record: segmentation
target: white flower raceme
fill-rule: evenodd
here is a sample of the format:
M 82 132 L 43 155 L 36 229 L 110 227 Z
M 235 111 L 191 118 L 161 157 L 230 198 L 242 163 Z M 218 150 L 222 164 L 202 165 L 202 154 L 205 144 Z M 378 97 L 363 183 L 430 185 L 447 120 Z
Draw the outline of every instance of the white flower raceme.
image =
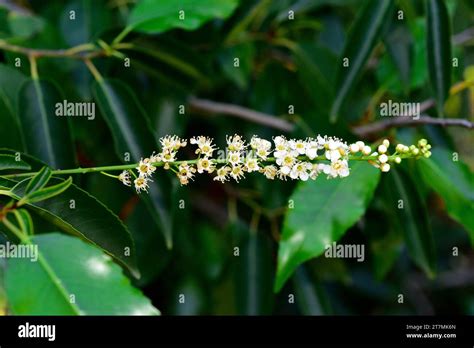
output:
M 232 178 L 238 182 L 245 177 L 245 173 L 259 172 L 267 178 L 272 180 L 276 178 L 283 180 L 291 179 L 305 181 L 310 179 L 315 180 L 321 173 L 325 173 L 328 178 L 343 178 L 350 175 L 349 160 L 366 161 L 383 172 L 389 172 L 392 163 L 398 163 L 407 158 L 431 157 L 431 146 L 425 139 L 421 139 L 416 145 L 407 146 L 399 143 L 395 149 L 395 153 L 390 154 L 390 142 L 386 139 L 374 146 L 376 152 L 362 141 L 358 141 L 349 145 L 338 138 L 318 135 L 314 138 L 298 139 L 287 139 L 283 136 L 277 136 L 273 138 L 274 150 L 271 142 L 254 135 L 248 145 L 240 135 L 226 136 L 227 150 L 227 156 L 223 159 L 213 159 L 212 154 L 218 149 L 213 143 L 213 139 L 206 136 L 199 136 L 191 138 L 189 142 L 197 146 L 196 153 L 198 158 L 187 161 L 177 161 L 178 150 L 186 145 L 187 141 L 175 136 L 167 136 L 160 139 L 161 151 L 155 155 L 154 151 L 150 157 L 141 159 L 135 166 L 137 174 L 130 169 L 115 177 L 125 185 L 131 186 L 131 173 L 135 178 L 134 185 L 137 192 L 147 191 L 150 179 L 158 167 L 162 166 L 175 172 L 181 184 L 186 185 L 193 179 L 196 173 L 216 173 L 213 181 L 225 182 Z

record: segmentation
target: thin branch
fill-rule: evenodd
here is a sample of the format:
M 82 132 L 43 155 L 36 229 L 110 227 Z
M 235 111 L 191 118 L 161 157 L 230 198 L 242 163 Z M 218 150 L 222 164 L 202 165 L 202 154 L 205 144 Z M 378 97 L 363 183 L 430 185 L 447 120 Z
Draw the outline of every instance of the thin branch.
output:
M 452 40 L 454 45 L 462 45 L 474 39 L 474 27 L 471 27 L 463 31 L 452 36 Z
M 353 132 L 358 135 L 362 137 L 388 129 L 392 128 L 403 127 L 413 127 L 421 125 L 436 125 L 445 127 L 449 126 L 453 126 L 462 127 L 470 129 L 474 128 L 474 123 L 471 122 L 465 119 L 446 119 L 434 118 L 426 115 L 422 115 L 417 119 L 408 116 L 402 117 L 402 116 L 391 119 L 380 121 L 365 125 L 356 127 L 353 128 Z
M 241 106 L 230 104 L 211 101 L 193 97 L 189 99 L 189 104 L 195 111 L 199 111 L 210 114 L 220 114 L 243 119 L 252 122 L 260 124 L 277 129 L 287 132 L 290 132 L 296 127 L 290 122 L 279 118 L 275 116 L 252 110 Z
M 85 59 L 89 59 L 97 57 L 106 56 L 110 53 L 106 50 L 101 48 L 98 49 L 94 44 L 84 44 L 67 49 L 35 49 L 11 44 L 4 40 L 0 40 L 0 50 L 4 50 L 8 51 L 22 54 L 30 57 L 34 57 L 38 58 L 42 57 L 59 58 Z

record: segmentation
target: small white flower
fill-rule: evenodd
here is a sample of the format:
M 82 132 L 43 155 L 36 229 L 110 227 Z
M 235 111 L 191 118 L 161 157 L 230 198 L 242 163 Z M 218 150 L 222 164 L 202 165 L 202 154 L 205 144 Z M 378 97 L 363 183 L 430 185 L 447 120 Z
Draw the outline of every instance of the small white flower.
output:
M 152 163 L 149 158 L 145 158 L 145 159 L 140 160 L 139 164 L 136 168 L 138 171 L 140 176 L 147 177 L 151 175 L 157 169 L 150 163 Z
M 223 183 L 228 180 L 228 175 L 231 170 L 231 168 L 226 166 L 224 166 L 217 169 L 217 174 L 213 179 L 213 180 L 222 182 Z
M 237 165 L 237 166 L 232 167 L 230 171 L 230 176 L 237 182 L 239 182 L 240 179 L 245 177 L 243 168 L 241 165 Z
M 342 177 L 346 177 L 350 174 L 348 164 L 346 160 L 339 160 L 337 161 L 332 163 L 324 168 L 324 173 L 331 177 L 336 178 L 337 176 Z
M 354 154 L 360 151 L 359 145 L 356 143 L 349 145 L 349 149 L 352 154 Z
M 388 156 L 385 154 L 381 154 L 378 158 L 379 162 L 382 163 L 386 163 L 388 160 Z
M 155 154 L 155 152 L 153 152 L 151 156 L 150 155 L 149 159 L 151 163 L 156 163 L 161 162 L 161 158 L 160 154 Z
M 289 143 L 290 148 L 298 153 L 298 155 L 304 155 L 306 151 L 306 142 L 303 140 L 290 140 Z
M 160 138 L 160 143 L 162 147 L 163 152 L 168 151 L 176 151 L 180 149 L 178 148 L 184 147 L 187 145 L 186 141 L 181 139 L 177 136 L 176 135 L 172 136 L 168 136 L 170 135 Z
M 169 165 L 170 163 L 175 161 L 176 152 L 171 150 L 166 150 L 160 155 L 161 157 L 161 161 L 165 163 L 164 168 L 165 169 L 169 169 L 170 165 Z
M 229 151 L 233 151 L 231 152 L 238 151 L 242 151 L 246 146 L 245 147 L 245 142 L 240 135 L 233 135 L 235 136 L 227 137 L 227 144 Z
M 251 172 L 257 171 L 260 169 L 259 164 L 257 159 L 253 157 L 247 157 L 245 161 L 245 170 L 250 173 Z
M 229 163 L 231 163 L 232 166 L 236 166 L 240 164 L 241 162 L 241 155 L 239 151 L 231 151 L 228 153 L 228 157 L 227 159 Z
M 276 159 L 283 157 L 288 152 L 289 148 L 287 140 L 282 136 L 278 136 L 274 138 L 275 147 L 274 156 Z
M 362 154 L 366 156 L 370 155 L 370 154 L 372 151 L 370 147 L 370 146 L 365 145 L 362 149 Z
M 204 158 L 200 158 L 197 163 L 197 171 L 200 173 L 206 172 L 211 173 L 214 171 L 215 167 L 213 163 L 209 158 L 205 157 Z
M 181 185 L 187 185 L 190 179 L 192 180 L 196 171 L 196 169 L 188 164 L 187 162 L 184 162 L 179 165 L 177 175 L 180 181 Z
M 123 184 L 127 186 L 131 186 L 131 177 L 129 171 L 125 170 L 118 176 L 118 178 Z
M 312 160 L 318 156 L 317 152 L 320 148 L 320 146 L 317 141 L 316 141 L 312 140 L 314 141 L 309 141 L 306 146 L 305 153 L 308 158 Z
M 138 178 L 134 180 L 134 185 L 137 193 L 139 193 L 142 191 L 148 192 L 149 185 L 148 184 L 149 179 L 148 179 L 144 177 L 138 177 Z
M 381 171 L 384 172 L 388 172 L 390 169 L 390 164 L 386 163 L 382 163 L 380 166 Z
M 211 138 L 203 136 L 200 136 L 196 138 L 192 138 L 190 141 L 191 144 L 195 144 L 199 146 L 195 153 L 200 154 L 206 157 L 211 157 L 215 149 L 215 145 L 212 144 L 213 140 Z
M 382 144 L 378 146 L 378 152 L 381 154 L 385 154 L 387 151 L 387 147 L 384 145 Z
M 278 172 L 278 169 L 273 165 L 267 165 L 262 169 L 260 170 L 267 179 L 274 180 L 274 179 Z
M 300 162 L 296 164 L 295 164 L 292 169 L 290 173 L 290 177 L 293 179 L 300 179 L 303 181 L 307 181 L 309 177 L 308 171 L 313 168 L 312 167 L 311 163 L 305 162 Z
M 280 171 L 284 174 L 287 175 L 289 174 L 292 168 L 296 162 L 296 158 L 291 153 L 287 153 L 283 158 L 277 160 L 277 163 L 282 166 L 281 167 Z

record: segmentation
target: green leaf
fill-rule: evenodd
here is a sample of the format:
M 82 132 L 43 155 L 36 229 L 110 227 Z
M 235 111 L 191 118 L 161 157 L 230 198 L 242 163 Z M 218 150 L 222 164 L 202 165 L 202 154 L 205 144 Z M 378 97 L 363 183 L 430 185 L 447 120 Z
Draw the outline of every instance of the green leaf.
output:
M 340 239 L 344 234 L 364 214 L 380 178 L 380 171 L 365 163 L 356 163 L 351 168 L 351 173 L 347 178 L 327 180 L 322 176 L 316 180 L 300 183 L 290 199 L 294 202 L 294 209 L 289 210 L 284 222 L 282 235 L 279 245 L 277 275 L 275 283 L 275 291 L 279 291 L 286 281 L 300 264 L 323 253 L 326 246 Z
M 236 302 L 238 314 L 243 315 L 267 315 L 271 314 L 274 298 L 272 291 L 272 282 L 274 271 L 274 267 L 271 260 L 271 249 L 268 238 L 260 232 L 246 230 L 242 241 L 239 248 L 240 252 L 238 258 L 236 258 L 235 272 Z
M 182 0 L 178 1 L 172 0 L 142 0 L 133 8 L 128 21 L 128 26 L 134 30 L 151 34 L 157 34 L 175 28 L 179 28 L 187 30 L 192 30 L 196 29 L 208 21 L 215 18 L 224 19 L 232 14 L 238 4 L 238 0 Z M 184 11 L 184 19 L 180 19 L 180 11 Z
M 402 228 L 404 232 L 406 245 L 410 256 L 413 260 L 429 277 L 433 277 L 436 271 L 436 262 L 434 246 L 431 229 L 429 223 L 426 208 L 420 194 L 411 177 L 396 169 L 392 169 L 390 173 L 392 184 L 396 189 L 398 197 L 392 197 L 392 209 L 397 209 L 399 220 L 404 222 Z
M 460 161 L 453 161 L 453 155 L 444 149 L 434 149 L 430 159 L 417 161 L 417 164 L 422 177 L 425 183 L 431 187 L 437 194 L 441 196 L 445 203 L 447 212 L 449 216 L 464 226 L 469 234 L 472 243 L 474 244 L 474 177 L 472 173 L 466 165 Z
M 21 160 L 17 160 L 17 158 L 16 157 L 12 155 L 0 154 L 0 171 L 5 170 L 31 170 L 31 166 L 27 163 Z
M 106 2 L 90 0 L 75 0 L 67 2 L 69 3 L 63 9 L 59 25 L 63 38 L 70 46 L 74 46 L 95 41 L 100 33 L 109 28 L 112 23 L 112 13 Z M 74 20 L 70 20 L 70 11 L 74 11 L 76 16 Z
M 72 176 L 67 179 L 55 185 L 49 186 L 27 194 L 18 202 L 19 207 L 24 204 L 30 204 L 43 201 L 51 198 L 55 196 L 59 195 L 65 191 L 71 186 L 72 182 Z
M 448 12 L 443 0 L 430 0 L 426 2 L 427 38 L 427 44 L 426 48 L 427 52 L 427 60 L 431 84 L 437 104 L 438 114 L 441 118 L 443 114 L 443 109 L 444 103 L 448 95 L 451 83 L 451 33 Z
M 50 82 L 46 81 L 29 79 L 23 86 L 20 92 L 19 105 L 19 116 L 22 130 L 26 144 L 26 148 L 28 153 L 40 159 L 53 168 L 58 169 L 63 169 L 73 167 L 75 163 L 75 158 L 67 117 L 59 117 L 55 115 L 55 105 L 63 100 L 57 87 Z
M 26 188 L 25 194 L 28 194 L 34 192 L 43 188 L 48 182 L 52 175 L 52 171 L 49 167 L 45 166 L 30 180 Z
M 340 59 L 340 63 L 336 77 L 336 96 L 331 109 L 330 118 L 331 122 L 335 122 L 339 116 L 342 105 L 353 88 L 359 77 L 370 54 L 379 40 L 386 22 L 390 20 L 394 2 L 391 0 L 372 0 L 368 1 L 353 25 L 348 35 L 343 53 Z M 343 64 L 343 58 L 349 58 L 349 66 L 345 67 Z
M 3 64 L 0 64 L 0 124 L 2 125 L 0 128 L 0 147 L 7 146 L 19 150 L 23 150 L 22 134 L 20 132 L 20 127 L 19 120 L 17 116 L 18 112 L 18 97 L 21 86 L 27 78 L 17 69 L 12 68 Z
M 100 82 L 96 82 L 93 87 L 93 91 L 101 111 L 112 133 L 117 154 L 120 158 L 124 158 L 125 154 L 129 153 L 133 161 L 137 162 L 143 157 L 147 157 L 157 148 L 154 136 L 147 123 L 147 119 L 144 111 L 135 96 L 129 88 L 121 82 L 113 80 L 103 80 Z M 150 210 L 155 222 L 164 235 L 168 248 L 172 248 L 172 225 L 168 210 L 165 207 L 163 195 L 159 185 L 155 182 L 150 182 L 149 195 L 142 195 L 141 198 Z
M 43 30 L 45 23 L 42 18 L 29 14 L 25 14 L 12 11 L 8 16 L 8 22 L 10 31 L 12 35 L 17 37 L 24 38 L 29 38 Z
M 37 262 L 33 262 L 27 258 L 12 258 L 8 260 L 5 278 L 5 286 L 10 309 L 14 315 L 158 315 L 159 311 L 151 305 L 150 301 L 138 290 L 132 287 L 129 280 L 122 273 L 120 268 L 112 262 L 111 258 L 104 254 L 98 249 L 75 238 L 55 233 L 49 233 L 31 238 L 31 246 L 37 246 L 38 256 Z
M 292 279 L 295 292 L 295 301 L 299 309 L 303 315 L 323 315 L 328 314 L 328 303 L 323 290 L 310 275 L 308 271 L 305 267 L 305 265 L 301 265 L 296 270 Z
M 58 227 L 63 231 L 82 238 L 87 241 L 98 246 L 108 253 L 129 269 L 133 275 L 138 277 L 139 273 L 136 264 L 135 247 L 129 231 L 119 218 L 102 203 L 85 191 L 72 184 L 64 194 L 51 199 L 26 205 L 28 209 L 47 221 Z M 4 185 L 11 188 L 15 187 L 15 193 L 16 199 L 20 199 L 24 194 L 28 181 L 26 180 L 15 186 L 16 182 L 5 180 L 0 180 L 0 185 Z M 64 180 L 53 177 L 49 182 L 61 184 Z
M 28 235 L 33 235 L 34 233 L 34 227 L 32 219 L 30 215 L 27 210 L 23 209 L 14 209 L 13 212 L 16 218 L 21 231 L 25 232 Z

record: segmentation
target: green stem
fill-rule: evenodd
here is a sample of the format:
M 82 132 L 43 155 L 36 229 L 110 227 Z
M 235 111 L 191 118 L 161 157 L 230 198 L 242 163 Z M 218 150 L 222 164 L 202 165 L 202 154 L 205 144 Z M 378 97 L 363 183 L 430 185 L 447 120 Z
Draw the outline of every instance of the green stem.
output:
M 119 44 L 133 29 L 134 28 L 130 26 L 126 26 L 113 41 L 112 44 L 113 45 Z

